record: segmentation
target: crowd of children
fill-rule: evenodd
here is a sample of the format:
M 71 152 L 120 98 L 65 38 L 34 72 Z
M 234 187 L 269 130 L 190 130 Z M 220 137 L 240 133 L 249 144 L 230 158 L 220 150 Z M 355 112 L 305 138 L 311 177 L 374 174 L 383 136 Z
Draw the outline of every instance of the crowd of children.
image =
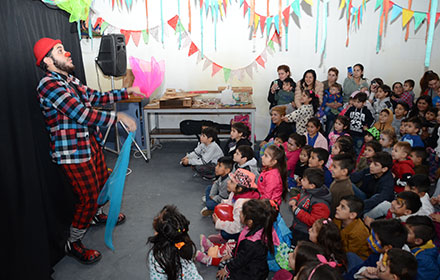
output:
M 256 152 L 249 140 L 249 126 L 243 123 L 232 123 L 230 138 L 225 145 L 220 146 L 215 129 L 208 127 L 202 129 L 199 146 L 181 160 L 181 165 L 191 165 L 196 175 L 212 182 L 206 189 L 202 198 L 205 205 L 200 214 L 210 216 L 218 233 L 207 237 L 202 234 L 200 240 L 201 249 L 197 250 L 188 235 L 188 221 L 172 206 L 167 206 L 158 214 L 153 224 L 156 234 L 148 239 L 152 246 L 149 257 L 151 279 L 200 279 L 193 261 L 218 267 L 217 279 L 267 279 L 270 269 L 276 272 L 273 279 L 360 279 L 440 279 L 440 260 L 437 246 L 440 242 L 440 204 L 439 161 L 440 91 L 439 77 L 431 71 L 424 74 L 421 96 L 414 102 L 414 81 L 396 82 L 390 87 L 379 78 L 373 79 L 370 86 L 365 86 L 365 80 L 344 82 L 344 89 L 338 83 L 325 83 L 324 94 L 316 92 L 316 74 L 308 70 L 297 86 L 290 76 L 290 69 L 284 65 L 278 68 L 280 79 L 271 85 L 270 95 L 272 127 Z M 292 225 L 288 228 L 279 212 L 281 203 L 287 203 L 292 214 Z M 354 66 L 355 75 L 362 77 L 363 67 L 359 64 Z M 269 260 L 276 260 L 277 265 L 268 264 Z

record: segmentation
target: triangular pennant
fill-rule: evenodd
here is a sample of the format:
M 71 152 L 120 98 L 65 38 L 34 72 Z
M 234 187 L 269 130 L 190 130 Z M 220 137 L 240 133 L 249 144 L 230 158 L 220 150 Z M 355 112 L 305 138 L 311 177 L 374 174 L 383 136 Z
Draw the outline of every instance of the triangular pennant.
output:
M 255 61 L 264 68 L 265 68 L 265 62 L 262 58 L 261 55 L 257 57 Z
M 101 35 L 102 35 L 109 25 L 107 22 L 103 21 L 101 25 L 100 30 Z
M 198 52 L 196 64 L 197 64 L 201 63 L 199 62 L 202 61 L 202 57 L 201 52 Z
M 262 57 L 264 61 L 267 61 L 267 58 L 266 47 L 261 54 L 261 58 Z
M 269 36 L 272 23 L 273 17 L 268 17 L 266 20 L 266 32 L 267 36 Z
M 275 51 L 274 44 L 273 40 L 270 40 L 268 44 L 268 45 L 272 51 Z
M 225 82 L 229 82 L 228 81 L 230 77 L 231 71 L 231 69 L 227 68 L 223 68 Z
M 195 45 L 192 41 L 189 49 L 188 56 L 190 56 L 194 54 L 194 53 L 198 51 L 198 49 L 196 45 Z
M 267 52 L 272 56 L 274 55 L 274 52 L 273 41 L 270 41 L 268 45 L 268 48 L 266 48 Z
M 183 42 L 182 47 L 185 48 L 189 46 L 192 42 L 187 33 L 185 32 L 182 33 L 182 38 Z
M 402 27 L 405 27 L 406 25 L 411 19 L 413 17 L 414 11 L 403 8 L 402 11 Z
M 279 17 L 278 15 L 274 17 L 274 24 L 278 34 L 279 32 Z
M 157 26 L 152 28 L 151 27 L 150 32 L 151 36 L 158 42 L 159 42 L 159 26 Z
M 142 33 L 142 37 L 145 44 L 148 44 L 149 40 L 149 32 L 148 34 L 146 30 L 143 30 Z
M 313 1 L 311 0 L 304 0 L 305 2 L 311 6 L 313 6 Z M 319 1 L 321 0 L 317 0 Z
M 248 66 L 245 68 L 245 70 L 246 72 L 251 79 L 253 79 L 253 69 L 252 64 Z
M 288 26 L 289 22 L 290 14 L 290 6 L 289 6 L 281 13 L 283 13 L 285 26 Z
M 384 0 L 378 0 L 376 1 L 375 10 L 379 8 L 381 5 L 382 7 L 383 1 Z
M 292 8 L 294 12 L 298 17 L 299 18 L 301 18 L 301 14 L 300 10 L 301 12 L 300 5 L 300 0 L 294 0 L 294 1 L 291 6 L 292 6 Z
M 414 26 L 414 30 L 417 30 L 422 22 L 426 19 L 427 14 L 422 12 L 414 12 L 414 16 L 413 14 L 415 24 Z
M 266 17 L 264 16 L 260 16 L 260 24 L 261 32 L 264 33 L 265 26 L 266 22 Z
M 211 65 L 211 61 L 210 60 L 206 58 L 203 66 L 203 72 L 205 70 Z
M 402 8 L 400 6 L 396 5 L 394 5 L 392 9 L 390 20 L 390 22 L 394 21 L 402 12 Z
M 346 0 L 341 0 L 339 8 L 341 10 L 345 5 L 346 4 Z
M 212 72 L 211 76 L 213 76 L 220 71 L 223 67 L 215 63 L 212 63 Z
M 129 30 L 125 30 L 121 29 L 120 31 L 122 35 L 123 34 L 125 37 L 125 44 L 127 45 L 130 38 L 131 31 Z
M 383 6 L 384 8 L 384 14 L 387 19 L 388 15 L 390 9 L 392 5 L 391 1 L 387 0 L 384 0 Z
M 169 20 L 167 21 L 170 26 L 175 30 L 176 30 L 176 27 L 178 23 L 179 19 L 178 15 L 175 16 Z
M 249 7 L 249 6 L 245 0 L 243 7 L 243 16 L 245 16 L 248 11 Z
M 141 33 L 140 31 L 132 31 L 131 34 L 132 39 L 134 43 L 136 46 L 137 47 L 139 43 L 140 39 Z
M 260 17 L 256 14 L 255 13 L 254 22 L 254 30 L 257 30 L 258 25 Z
M 437 24 L 437 20 L 438 22 L 440 17 L 440 13 L 439 11 L 436 15 L 436 22 Z
M 278 33 L 275 32 L 273 36 L 272 37 L 272 41 L 280 45 L 281 45 L 281 41 Z

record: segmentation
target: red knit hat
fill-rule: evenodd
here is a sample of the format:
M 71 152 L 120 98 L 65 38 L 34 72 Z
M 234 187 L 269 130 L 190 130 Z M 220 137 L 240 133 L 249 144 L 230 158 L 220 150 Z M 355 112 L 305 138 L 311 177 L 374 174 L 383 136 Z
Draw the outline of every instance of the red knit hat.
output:
M 39 66 L 41 62 L 46 55 L 55 45 L 59 43 L 62 44 L 61 40 L 58 39 L 56 40 L 49 38 L 42 38 L 36 42 L 33 49 L 35 58 L 37 59 L 36 65 Z

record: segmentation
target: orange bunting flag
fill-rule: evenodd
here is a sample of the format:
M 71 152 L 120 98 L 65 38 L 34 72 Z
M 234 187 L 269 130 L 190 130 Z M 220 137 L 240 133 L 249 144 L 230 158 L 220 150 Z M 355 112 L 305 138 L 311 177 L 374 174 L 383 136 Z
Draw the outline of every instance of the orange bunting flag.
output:
M 136 46 L 137 47 L 139 43 L 141 35 L 141 31 L 131 31 L 131 37 L 133 41 Z
M 131 33 L 131 31 L 129 30 L 125 30 L 121 29 L 120 31 L 122 35 L 123 34 L 125 37 L 125 43 L 127 46 Z
M 175 16 L 169 20 L 168 19 L 168 23 L 175 31 L 176 29 L 176 28 L 179 18 L 177 14 L 176 16 Z
M 258 56 L 256 59 L 256 62 L 264 68 L 265 68 L 265 62 L 261 56 L 262 55 Z
M 188 56 L 190 56 L 194 54 L 194 53 L 198 51 L 198 49 L 196 45 L 195 45 L 192 41 L 189 49 Z
M 223 67 L 213 62 L 212 65 L 212 75 L 210 76 L 213 76 L 220 71 Z
M 439 20 L 440 16 L 440 12 L 439 11 L 436 15 L 436 24 Z M 429 13 L 428 12 L 428 14 L 429 14 Z
M 285 23 L 285 26 L 288 26 L 289 22 L 290 14 L 290 4 L 283 12 L 284 19 Z
M 406 28 L 405 41 L 407 41 L 409 36 L 409 23 Z M 411 9 L 412 4 L 412 0 L 408 0 L 408 9 Z

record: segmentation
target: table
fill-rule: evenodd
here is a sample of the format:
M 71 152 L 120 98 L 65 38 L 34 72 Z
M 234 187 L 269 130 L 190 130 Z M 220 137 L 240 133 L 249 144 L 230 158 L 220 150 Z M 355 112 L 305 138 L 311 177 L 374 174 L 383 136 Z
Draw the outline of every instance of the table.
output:
M 152 108 L 147 105 L 144 108 L 144 114 L 145 136 L 148 159 L 151 159 L 151 139 L 185 139 L 192 138 L 195 136 L 181 134 L 180 129 L 160 129 L 159 122 L 159 115 L 184 115 L 186 114 L 197 115 L 201 114 L 206 115 L 226 115 L 230 114 L 234 115 L 239 114 L 247 114 L 250 116 L 251 130 L 251 140 L 254 144 L 255 134 L 255 118 L 256 108 L 252 103 L 251 105 L 237 106 L 227 106 L 203 108 L 184 108 L 168 109 Z M 150 115 L 154 115 L 155 128 L 152 128 L 150 122 Z M 229 134 L 219 135 L 219 138 L 230 138 Z

